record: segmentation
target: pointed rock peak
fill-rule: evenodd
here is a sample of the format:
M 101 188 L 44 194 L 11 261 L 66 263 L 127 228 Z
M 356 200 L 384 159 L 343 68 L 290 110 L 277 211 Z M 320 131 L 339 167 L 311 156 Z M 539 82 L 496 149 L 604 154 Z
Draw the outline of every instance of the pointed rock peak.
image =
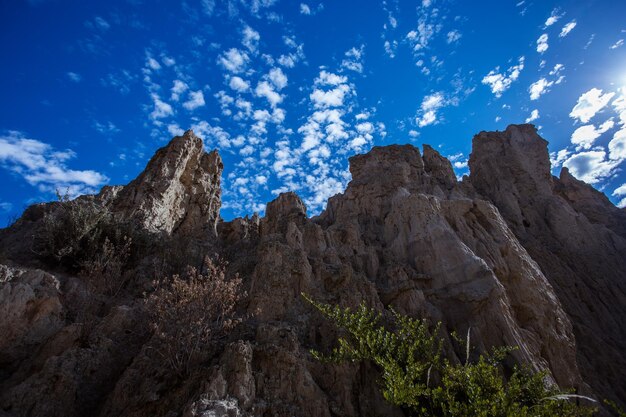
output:
M 352 179 L 351 186 L 370 183 L 380 183 L 393 184 L 397 186 L 401 186 L 413 183 L 422 177 L 424 172 L 424 165 L 419 150 L 413 146 L 408 144 L 406 145 L 391 145 L 373 148 L 366 154 L 352 156 L 349 160 Z
M 422 156 L 425 171 L 432 176 L 434 180 L 448 187 L 452 186 L 457 182 L 455 173 L 449 160 L 444 157 L 429 145 L 425 144 L 423 146 L 423 158 Z
M 113 209 L 124 217 L 135 220 L 148 231 L 171 233 L 178 232 L 189 233 L 202 232 L 208 230 L 214 233 L 219 216 L 221 201 L 220 179 L 223 168 L 223 163 L 217 151 L 205 152 L 203 141 L 189 129 L 181 136 L 174 137 L 165 147 L 159 149 L 151 159 L 143 172 L 120 192 L 113 205 Z

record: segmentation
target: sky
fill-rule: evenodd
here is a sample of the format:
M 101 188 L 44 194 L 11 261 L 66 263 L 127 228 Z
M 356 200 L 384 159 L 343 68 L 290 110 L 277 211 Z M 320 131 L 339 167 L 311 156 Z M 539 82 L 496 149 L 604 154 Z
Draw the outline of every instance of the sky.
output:
M 329 197 L 343 191 L 350 180 L 348 158 L 377 146 L 395 143 L 429 144 L 451 160 L 459 178 L 466 174 L 472 136 L 483 130 L 503 130 L 512 123 L 533 123 L 548 142 L 554 175 L 566 165 L 574 176 L 595 186 L 622 208 L 626 203 L 626 1 L 480 1 L 426 0 L 417 1 L 245 0 L 110 0 L 103 2 L 68 0 L 0 0 L 0 227 L 11 222 L 31 203 L 54 200 L 56 190 L 72 196 L 96 192 L 104 185 L 126 184 L 140 173 L 156 150 L 189 128 L 204 139 L 206 150 L 218 149 L 224 161 L 221 216 L 226 219 L 259 213 L 281 192 L 295 191 L 307 205 L 309 216 L 320 213 Z

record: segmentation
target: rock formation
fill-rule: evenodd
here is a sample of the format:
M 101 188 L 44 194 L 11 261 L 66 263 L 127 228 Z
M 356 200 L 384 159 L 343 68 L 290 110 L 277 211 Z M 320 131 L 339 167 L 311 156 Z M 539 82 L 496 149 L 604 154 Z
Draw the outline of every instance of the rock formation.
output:
M 329 349 L 336 339 L 338 331 L 301 298 L 303 292 L 321 301 L 354 307 L 362 301 L 383 312 L 389 306 L 401 313 L 441 322 L 447 331 L 470 332 L 476 355 L 494 346 L 515 345 L 514 360 L 548 372 L 552 382 L 594 396 L 622 401 L 626 396 L 626 328 L 626 222 L 623 211 L 614 207 L 602 194 L 563 171 L 560 179 L 551 176 L 547 145 L 531 125 L 510 126 L 505 132 L 482 132 L 474 138 L 469 177 L 458 183 L 450 162 L 426 145 L 422 154 L 412 145 L 374 147 L 369 153 L 350 158 L 352 179 L 344 193 L 331 198 L 322 214 L 309 219 L 305 205 L 295 193 L 283 193 L 267 205 L 266 216 L 219 221 L 221 160 L 216 152 L 205 154 L 201 140 L 189 131 L 158 151 L 142 174 L 126 187 L 106 188 L 95 199 L 122 220 L 129 220 L 154 236 L 175 235 L 176 240 L 199 239 L 212 244 L 229 263 L 229 274 L 240 274 L 248 294 L 241 308 L 248 318 L 213 359 L 190 378 L 174 383 L 150 360 L 149 335 L 142 313 L 142 296 L 129 291 L 85 331 L 85 324 L 75 317 L 76 303 L 97 301 L 82 280 L 64 272 L 41 272 L 10 250 L 4 250 L 13 266 L 0 266 L 0 330 L 7 336 L 0 344 L 0 409 L 12 416 L 118 416 L 267 416 L 315 415 L 320 416 L 403 416 L 402 412 L 385 402 L 376 386 L 377 370 L 368 364 L 327 365 L 314 361 L 308 349 Z M 25 237 L 53 206 L 29 209 L 15 226 L 0 233 L 0 249 Z M 453 348 L 446 347 L 451 360 L 457 360 Z
M 112 210 L 139 222 L 147 231 L 186 234 L 211 232 L 215 233 L 221 204 L 221 195 L 220 182 L 223 164 L 217 151 L 205 153 L 202 140 L 191 131 L 187 131 L 183 136 L 176 137 L 165 147 L 159 149 L 149 162 L 146 168 L 136 179 L 119 191 L 112 204 Z

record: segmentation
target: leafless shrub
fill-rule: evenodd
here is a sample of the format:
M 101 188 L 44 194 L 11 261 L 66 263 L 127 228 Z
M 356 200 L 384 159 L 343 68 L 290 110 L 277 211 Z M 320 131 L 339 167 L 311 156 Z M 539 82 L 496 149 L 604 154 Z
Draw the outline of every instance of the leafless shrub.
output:
M 209 358 L 216 350 L 219 343 L 241 320 L 236 314 L 236 305 L 244 295 L 241 289 L 241 279 L 237 276 L 230 279 L 226 278 L 225 262 L 214 262 L 206 256 L 203 271 L 190 267 L 185 276 L 174 275 L 166 282 L 155 283 L 157 289 L 147 299 L 147 309 L 150 319 L 150 324 L 154 334 L 150 345 L 165 362 L 168 368 L 180 376 L 188 375 L 194 366 Z
M 86 199 L 76 199 L 72 200 L 66 195 L 62 195 L 57 192 L 59 201 L 45 214 L 39 229 L 34 237 L 33 246 L 33 251 L 45 260 L 73 267 L 77 266 L 80 255 L 85 252 L 85 248 L 93 247 L 95 242 L 99 239 L 96 226 L 111 215 L 105 207 Z
M 125 267 L 131 253 L 132 238 L 124 236 L 117 245 L 106 236 L 100 250 L 82 263 L 81 275 L 94 293 L 116 297 L 122 288 L 127 278 Z

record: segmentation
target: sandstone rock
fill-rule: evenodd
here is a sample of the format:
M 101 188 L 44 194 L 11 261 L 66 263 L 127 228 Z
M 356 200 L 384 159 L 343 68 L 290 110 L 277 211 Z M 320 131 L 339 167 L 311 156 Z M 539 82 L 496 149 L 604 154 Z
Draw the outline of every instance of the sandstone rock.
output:
M 472 154 L 470 158 L 470 181 L 478 192 L 494 203 L 520 242 L 539 266 L 552 285 L 558 298 L 574 326 L 577 343 L 577 357 L 583 378 L 601 396 L 615 399 L 626 398 L 625 375 L 615 369 L 626 369 L 626 328 L 621 324 L 626 321 L 626 241 L 622 236 L 624 225 L 620 211 L 590 187 L 571 177 L 567 171 L 562 172 L 560 180 L 551 177 L 547 142 L 538 136 L 533 125 L 508 126 L 506 132 L 482 132 L 474 137 Z
M 59 282 L 55 276 L 40 270 L 27 270 L 0 265 L 0 330 L 0 369 L 16 369 L 20 362 L 33 352 L 36 347 L 64 327 L 65 313 L 60 300 L 61 295 L 59 287 Z
M 352 179 L 344 193 L 332 197 L 321 215 L 308 219 L 305 205 L 295 193 L 283 193 L 267 205 L 266 214 L 219 222 L 221 161 L 216 152 L 205 154 L 201 140 L 189 131 L 158 151 L 142 174 L 126 187 L 106 187 L 99 195 L 81 198 L 110 208 L 120 220 L 134 220 L 142 229 L 198 243 L 198 248 L 216 247 L 230 263 L 228 275 L 239 273 L 248 294 L 239 309 L 249 317 L 219 348 L 216 355 L 183 380 L 173 379 L 159 363 L 159 356 L 145 343 L 149 336 L 136 293 L 125 294 L 125 304 L 114 304 L 82 341 L 82 324 L 73 317 L 76 303 L 102 302 L 84 289 L 79 278 L 17 268 L 0 268 L 0 318 L 0 331 L 10 336 L 0 341 L 0 356 L 19 359 L 0 374 L 0 408 L 16 415 L 183 416 L 291 416 L 295 415 L 402 416 L 403 411 L 387 404 L 377 387 L 378 370 L 370 364 L 324 364 L 313 360 L 308 349 L 330 350 L 341 333 L 302 298 L 302 292 L 319 301 L 354 307 L 363 302 L 389 316 L 389 306 L 401 313 L 442 322 L 445 330 L 470 331 L 474 356 L 495 346 L 516 345 L 515 360 L 549 372 L 550 381 L 602 398 L 624 399 L 626 335 L 622 322 L 626 322 L 626 249 L 624 211 L 615 208 L 604 196 L 564 171 L 558 179 L 551 175 L 546 143 L 530 125 L 510 126 L 505 132 L 482 132 L 475 137 L 470 162 L 471 175 L 458 182 L 449 162 L 426 144 L 422 153 L 410 144 L 379 147 L 350 159 Z M 53 206 L 29 208 L 17 227 L 1 232 L 0 246 L 19 242 Z M 451 361 L 458 361 L 451 343 L 444 348 Z
M 205 232 L 215 234 L 221 203 L 220 179 L 223 168 L 223 164 L 217 151 L 206 153 L 201 139 L 190 130 L 182 136 L 175 137 L 167 146 L 159 149 L 149 162 L 146 168 L 136 179 L 119 191 L 112 204 L 112 211 L 120 213 L 123 217 L 135 220 L 148 231 L 185 234 L 194 234 Z

